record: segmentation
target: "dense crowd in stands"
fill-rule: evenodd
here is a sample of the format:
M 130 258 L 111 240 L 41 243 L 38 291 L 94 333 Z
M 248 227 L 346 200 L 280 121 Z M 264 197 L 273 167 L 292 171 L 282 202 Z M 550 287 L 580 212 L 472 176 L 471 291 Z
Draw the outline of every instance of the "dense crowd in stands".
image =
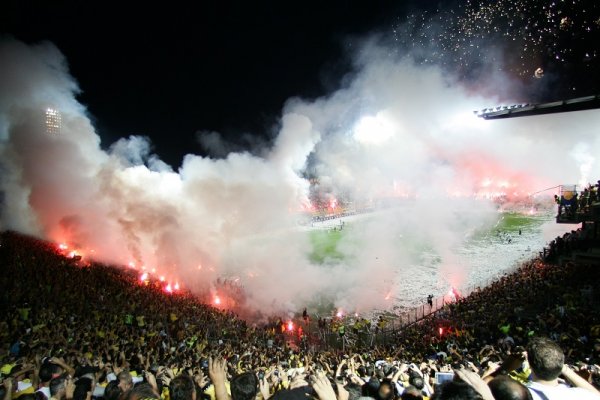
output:
M 588 213 L 588 208 L 593 204 L 600 201 L 600 195 L 599 197 L 600 189 L 600 182 L 599 180 L 595 186 L 590 184 L 579 194 L 578 199 L 578 209 L 582 209 L 584 213 Z
M 595 233 L 590 225 L 588 229 L 580 228 L 571 231 L 557 237 L 549 243 L 548 247 L 543 250 L 542 256 L 545 261 L 556 262 L 560 256 L 569 256 L 575 251 L 580 251 L 585 252 L 593 248 L 598 247 L 600 241 L 596 238 L 594 238 Z
M 95 263 L 86 267 L 59 254 L 52 244 L 13 233 L 0 235 L 0 351 L 1 377 L 0 398 L 30 400 L 143 400 L 150 399 L 181 400 L 251 400 L 284 399 L 355 400 L 362 398 L 381 400 L 408 399 L 600 399 L 600 322 L 597 266 L 571 263 L 559 266 L 536 259 L 492 284 L 450 304 L 420 322 L 396 332 L 386 332 L 386 341 L 342 347 L 316 348 L 291 346 L 282 333 L 267 327 L 251 326 L 229 312 L 210 307 L 185 291 L 167 295 L 159 285 L 141 285 L 136 273 Z
M 585 215 L 589 215 L 593 206 L 598 204 L 600 201 L 600 180 L 595 185 L 589 184 L 585 187 L 583 191 L 579 192 L 568 190 L 560 196 L 556 195 L 554 197 L 558 207 L 558 217 L 574 218 L 576 214 Z

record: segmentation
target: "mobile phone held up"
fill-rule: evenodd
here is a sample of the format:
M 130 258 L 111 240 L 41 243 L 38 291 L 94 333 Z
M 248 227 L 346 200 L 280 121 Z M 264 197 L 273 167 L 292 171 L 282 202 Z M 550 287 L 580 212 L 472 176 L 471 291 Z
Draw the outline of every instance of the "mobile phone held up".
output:
M 436 385 L 439 385 L 444 383 L 445 382 L 452 381 L 454 377 L 454 373 L 452 372 L 436 372 L 435 375 L 435 381 Z

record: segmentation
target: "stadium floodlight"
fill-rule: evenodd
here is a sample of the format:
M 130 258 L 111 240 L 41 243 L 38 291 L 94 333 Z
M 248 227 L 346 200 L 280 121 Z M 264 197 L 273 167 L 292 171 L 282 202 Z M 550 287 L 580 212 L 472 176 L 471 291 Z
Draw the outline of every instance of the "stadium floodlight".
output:
M 485 108 L 478 112 L 477 116 L 484 119 L 496 119 L 547 114 L 554 113 L 588 110 L 600 108 L 600 95 L 588 96 L 565 100 L 536 104 L 525 103 L 515 104 L 509 106 L 503 105 L 490 108 Z

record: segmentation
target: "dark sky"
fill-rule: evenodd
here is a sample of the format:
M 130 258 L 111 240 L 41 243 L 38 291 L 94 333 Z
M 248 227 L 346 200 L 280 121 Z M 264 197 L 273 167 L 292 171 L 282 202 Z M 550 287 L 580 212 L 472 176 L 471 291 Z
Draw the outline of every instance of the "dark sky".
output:
M 316 97 L 336 88 L 340 80 L 349 70 L 347 55 L 359 36 L 376 29 L 389 30 L 397 17 L 408 5 L 398 1 L 360 1 L 278 2 L 231 1 L 197 2 L 204 5 L 191 7 L 164 1 L 155 6 L 148 2 L 127 5 L 80 1 L 75 2 L 11 0 L 5 3 L 0 21 L 2 31 L 28 43 L 49 39 L 66 55 L 72 75 L 77 79 L 82 90 L 79 100 L 88 107 L 105 145 L 128 134 L 142 134 L 150 137 L 159 156 L 176 168 L 185 153 L 203 153 L 195 134 L 199 130 L 216 130 L 235 142 L 236 136 L 247 132 L 267 138 L 286 99 L 293 96 Z
M 82 90 L 79 100 L 87 106 L 105 146 L 124 136 L 136 134 L 150 137 L 159 156 L 177 169 L 186 153 L 205 154 L 195 135 L 199 131 L 218 131 L 229 141 L 243 146 L 246 133 L 261 143 L 270 139 L 285 101 L 291 97 L 315 98 L 337 90 L 344 76 L 351 72 L 351 55 L 369 33 L 377 33 L 401 53 L 409 50 L 417 62 L 436 64 L 457 75 L 463 84 L 475 88 L 501 73 L 509 79 L 517 79 L 522 85 L 523 102 L 536 102 L 596 94 L 600 91 L 600 0 L 573 0 L 566 2 L 547 0 L 483 0 L 467 2 L 460 0 L 301 1 L 260 1 L 160 2 L 157 6 L 147 2 L 108 2 L 5 0 L 0 15 L 0 33 L 11 35 L 28 43 L 50 40 L 66 55 L 72 75 L 77 79 Z M 544 79 L 533 78 L 536 67 L 544 67 Z

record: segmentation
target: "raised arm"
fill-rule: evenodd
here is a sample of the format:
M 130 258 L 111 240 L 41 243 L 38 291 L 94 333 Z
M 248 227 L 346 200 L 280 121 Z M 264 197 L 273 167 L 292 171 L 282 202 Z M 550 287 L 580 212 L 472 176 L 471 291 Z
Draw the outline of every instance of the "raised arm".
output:
M 579 375 L 573 370 L 566 365 L 564 365 L 562 370 L 562 374 L 573 386 L 585 389 L 595 394 L 600 396 L 600 392 L 592 385 Z
M 225 360 L 219 357 L 220 358 L 213 359 L 212 356 L 209 360 L 209 376 L 213 383 L 215 390 L 215 394 L 216 400 L 231 400 L 226 388 L 225 382 L 226 380 L 226 372 L 227 364 Z

